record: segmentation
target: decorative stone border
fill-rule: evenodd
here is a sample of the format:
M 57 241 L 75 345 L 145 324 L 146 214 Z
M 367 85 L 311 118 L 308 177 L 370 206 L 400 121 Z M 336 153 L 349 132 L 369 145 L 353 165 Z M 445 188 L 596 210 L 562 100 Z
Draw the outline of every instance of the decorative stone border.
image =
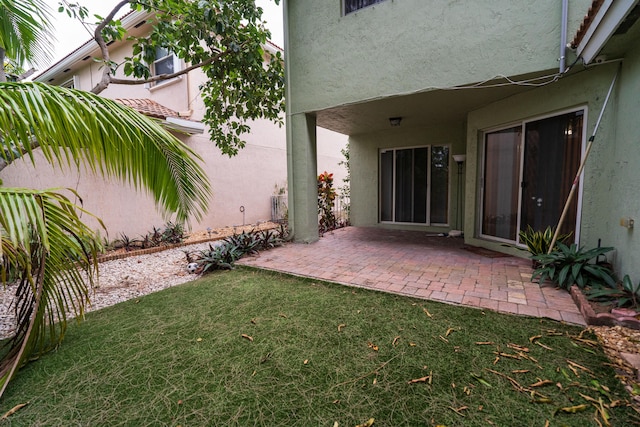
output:
M 601 326 L 622 326 L 637 330 L 640 330 L 640 320 L 634 317 L 624 316 L 619 316 L 609 313 L 600 313 L 596 314 L 588 301 L 578 286 L 573 285 L 570 290 L 571 295 L 574 302 L 576 304 L 588 325 Z

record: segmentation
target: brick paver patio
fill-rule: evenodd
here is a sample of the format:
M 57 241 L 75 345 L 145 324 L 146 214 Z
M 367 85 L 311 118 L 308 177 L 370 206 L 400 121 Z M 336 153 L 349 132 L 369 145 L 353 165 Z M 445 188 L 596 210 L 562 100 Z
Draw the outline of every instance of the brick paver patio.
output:
M 345 285 L 362 287 L 443 302 L 495 310 L 501 312 L 538 317 L 546 317 L 575 324 L 586 325 L 584 320 L 568 293 L 548 285 L 542 286 L 531 282 L 531 260 L 509 256 L 493 258 L 464 249 L 463 239 L 434 236 L 424 232 L 357 227 L 347 227 L 324 235 L 319 241 L 311 244 L 290 244 L 264 252 L 256 257 L 245 258 L 239 263 L 267 269 L 340 283 Z

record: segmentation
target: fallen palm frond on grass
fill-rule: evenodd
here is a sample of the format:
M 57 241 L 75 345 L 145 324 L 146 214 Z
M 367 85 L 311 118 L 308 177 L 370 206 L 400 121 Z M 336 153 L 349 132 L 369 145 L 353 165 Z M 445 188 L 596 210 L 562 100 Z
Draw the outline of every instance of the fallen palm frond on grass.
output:
M 233 271 L 216 273 L 196 281 L 88 314 L 85 324 L 68 328 L 66 345 L 28 365 L 10 386 L 0 405 L 2 414 L 27 401 L 31 403 L 8 416 L 6 422 L 15 425 L 102 425 L 180 425 L 357 426 L 442 425 L 493 426 L 548 425 L 586 426 L 633 425 L 639 419 L 626 403 L 627 398 L 600 348 L 574 339 L 592 340 L 578 328 L 543 319 L 532 319 L 424 301 L 242 268 Z M 542 339 L 553 351 L 531 344 Z M 584 352 L 585 345 L 595 354 Z

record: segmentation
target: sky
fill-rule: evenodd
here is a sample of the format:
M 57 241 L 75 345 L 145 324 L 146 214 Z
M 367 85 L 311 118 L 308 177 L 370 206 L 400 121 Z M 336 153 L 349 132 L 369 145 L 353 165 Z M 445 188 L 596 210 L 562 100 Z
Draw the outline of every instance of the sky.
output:
M 53 12 L 54 24 L 54 31 L 56 39 L 55 44 L 55 50 L 52 63 L 57 61 L 87 41 L 93 36 L 77 21 L 70 18 L 64 13 L 58 13 L 59 0 L 44 0 L 50 6 Z M 264 9 L 263 16 L 263 20 L 267 21 L 267 26 L 272 34 L 272 42 L 281 47 L 283 46 L 283 28 L 282 1 L 278 6 L 271 0 L 256 0 L 256 5 Z M 91 15 L 96 14 L 105 16 L 119 0 L 73 0 L 69 3 L 79 2 L 82 5 L 88 8 Z M 38 67 L 42 69 L 47 67 Z

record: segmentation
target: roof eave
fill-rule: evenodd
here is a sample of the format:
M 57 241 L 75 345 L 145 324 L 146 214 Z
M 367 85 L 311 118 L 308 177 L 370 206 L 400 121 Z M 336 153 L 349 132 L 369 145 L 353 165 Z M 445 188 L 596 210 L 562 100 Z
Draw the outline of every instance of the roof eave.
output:
M 595 59 L 619 26 L 632 9 L 637 5 L 640 0 L 606 0 L 599 9 L 593 20 L 576 49 L 576 53 L 578 57 L 582 57 L 584 64 L 589 64 Z
M 75 50 L 44 71 L 40 74 L 36 76 L 33 80 L 39 82 L 47 82 L 51 79 L 57 76 L 66 69 L 94 53 L 94 52 L 100 49 L 94 39 L 90 39 Z M 153 13 L 142 11 L 131 11 L 121 18 L 121 23 L 126 30 L 129 30 L 139 23 L 141 19 L 148 19 L 153 16 Z

